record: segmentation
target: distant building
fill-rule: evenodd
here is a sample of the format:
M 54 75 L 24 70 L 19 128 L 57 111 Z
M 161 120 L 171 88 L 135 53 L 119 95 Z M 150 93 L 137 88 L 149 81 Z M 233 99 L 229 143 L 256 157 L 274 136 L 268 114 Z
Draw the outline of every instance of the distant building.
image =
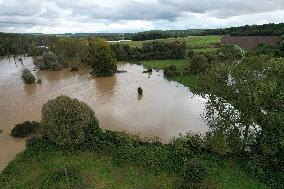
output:
M 49 48 L 46 46 L 37 46 L 37 48 L 42 49 L 44 48 L 47 49 Z
M 106 41 L 109 43 L 114 43 L 127 42 L 131 42 L 133 40 L 119 40 L 117 41 Z
M 119 42 L 131 42 L 133 40 L 119 40 Z
M 121 41 L 106 41 L 109 43 L 119 43 Z

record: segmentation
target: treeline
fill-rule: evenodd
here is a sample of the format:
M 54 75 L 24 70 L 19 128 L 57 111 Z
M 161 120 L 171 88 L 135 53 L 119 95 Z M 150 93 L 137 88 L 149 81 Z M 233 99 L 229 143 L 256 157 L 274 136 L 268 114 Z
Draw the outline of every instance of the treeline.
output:
M 189 29 L 187 30 L 164 30 L 166 31 L 160 30 L 155 30 L 140 32 L 136 33 L 129 37 L 134 41 L 142 41 L 146 40 L 163 39 L 169 38 L 184 37 L 194 35 L 199 35 L 204 31 L 201 29 Z
M 215 35 L 222 35 L 243 36 L 279 36 L 284 35 L 284 23 L 276 24 L 271 23 L 273 24 L 255 25 L 248 25 L 237 27 L 233 27 L 222 29 L 223 28 L 217 29 L 208 29 L 204 30 L 200 29 L 192 30 L 165 30 L 167 31 L 159 30 L 155 30 L 135 33 L 131 38 L 132 40 L 136 41 L 140 41 L 157 39 L 174 38 L 179 37 L 194 36 Z
M 201 31 L 201 35 L 223 35 L 242 36 L 279 36 L 284 35 L 284 23 L 275 24 L 271 23 L 272 24 L 254 25 L 248 25 L 237 27 L 233 27 L 222 29 L 214 29 L 204 30 L 202 33 Z
M 13 54 L 30 54 L 35 48 L 35 46 L 49 46 L 55 42 L 56 40 L 56 36 L 52 35 L 42 35 L 22 34 L 2 33 L 0 31 L 0 56 L 3 56 Z
M 88 38 L 93 37 L 102 38 L 108 41 L 112 41 L 125 40 L 125 39 L 130 40 L 134 34 L 132 33 L 66 33 L 64 34 L 60 34 L 59 36 L 63 37 L 80 38 L 85 37 L 83 38 Z
M 148 60 L 153 60 L 174 59 L 181 59 L 185 57 L 186 49 L 186 44 L 183 42 L 177 41 L 167 42 L 157 41 L 153 41 L 151 42 L 147 42 L 143 43 L 142 47 L 132 47 L 128 45 L 124 44 L 112 44 L 111 46 L 112 50 L 116 56 L 118 61 L 133 60 L 131 61 Z

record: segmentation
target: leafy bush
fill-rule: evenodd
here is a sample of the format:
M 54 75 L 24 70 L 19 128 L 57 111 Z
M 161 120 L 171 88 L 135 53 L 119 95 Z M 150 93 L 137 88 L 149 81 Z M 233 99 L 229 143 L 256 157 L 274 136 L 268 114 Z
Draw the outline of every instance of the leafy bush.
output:
M 199 154 L 203 151 L 205 146 L 205 142 L 201 137 L 199 134 L 189 132 L 185 135 L 180 135 L 179 137 L 172 139 L 171 143 L 170 143 L 173 147 L 173 151 L 174 151 L 179 154 L 180 157 L 181 155 L 181 158 L 185 158 L 191 156 L 195 154 Z
M 23 83 L 30 84 L 35 83 L 35 79 L 36 80 L 34 75 L 33 75 L 29 69 L 26 68 L 22 70 L 22 76 L 21 74 L 22 80 L 25 82 Z
M 25 122 L 18 124 L 13 128 L 11 132 L 11 136 L 19 138 L 26 137 L 30 135 L 35 133 L 39 128 L 40 127 L 40 123 L 35 121 L 25 121 Z
M 197 159 L 189 159 L 191 160 L 186 160 L 184 163 L 182 172 L 184 181 L 187 183 L 201 183 L 208 178 L 209 173 L 207 168 L 203 162 Z
M 98 128 L 99 124 L 92 109 L 86 104 L 76 99 L 72 99 L 66 96 L 60 96 L 56 98 L 48 101 L 42 108 L 42 119 L 43 135 L 45 135 L 54 142 L 59 145 L 76 145 L 74 146 L 81 144 L 87 140 L 89 132 L 94 128 Z
M 205 71 L 209 65 L 208 62 L 207 58 L 203 55 L 199 54 L 195 55 L 194 55 L 189 66 L 186 70 L 187 73 L 190 74 L 199 74 Z
M 177 69 L 175 65 L 170 65 L 170 66 L 165 68 L 163 73 L 165 73 L 163 74 L 167 77 L 171 77 L 179 74 L 179 71 L 178 73 Z
M 44 189 L 55 188 L 63 188 L 61 189 L 70 188 L 77 188 L 81 187 L 83 183 L 83 179 L 79 172 L 79 171 L 72 167 L 67 165 L 67 166 L 51 172 L 45 177 L 43 179 L 40 185 L 40 188 Z
M 187 52 L 188 57 L 191 58 L 194 56 L 194 52 L 192 48 L 190 47 Z

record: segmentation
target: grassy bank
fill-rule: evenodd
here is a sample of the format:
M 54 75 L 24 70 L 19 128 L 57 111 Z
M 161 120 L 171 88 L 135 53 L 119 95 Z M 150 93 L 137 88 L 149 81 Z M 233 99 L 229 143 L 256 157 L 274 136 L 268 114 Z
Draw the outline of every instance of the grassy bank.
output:
M 94 152 L 71 152 L 67 154 L 61 151 L 53 149 L 48 152 L 37 152 L 33 149 L 27 149 L 25 152 L 17 156 L 2 173 L 0 177 L 0 183 L 1 189 L 6 188 L 45 188 L 44 183 L 49 183 L 47 188 L 78 188 L 77 186 L 81 187 L 101 189 L 110 188 L 116 188 L 120 189 L 127 188 L 175 188 L 176 183 L 180 182 L 179 179 L 174 176 L 170 176 L 165 173 L 155 174 L 155 172 L 129 165 L 122 166 L 118 166 L 112 163 L 111 157 L 103 155 L 99 155 Z M 59 177 L 56 173 L 70 166 L 79 171 L 79 178 L 74 179 L 70 178 L 69 182 L 66 180 L 68 176 L 61 179 Z
M 27 188 L 85 188 L 108 189 L 117 188 L 115 189 L 140 188 L 154 188 L 161 189 L 166 188 L 170 189 L 175 188 L 180 188 L 182 179 L 172 174 L 160 171 L 156 172 L 150 169 L 141 168 L 130 163 L 120 165 L 116 165 L 110 156 L 100 155 L 95 152 L 84 151 L 76 152 L 66 152 L 50 147 L 43 151 L 35 147 L 31 147 L 26 150 L 17 156 L 2 173 L 0 176 L 0 185 L 2 189 Z M 195 188 L 216 188 L 233 189 L 237 188 L 242 189 L 263 189 L 267 188 L 264 184 L 249 178 L 240 170 L 236 164 L 228 160 L 203 156 L 202 158 L 208 166 L 210 173 L 209 180 L 203 184 L 192 186 Z M 78 172 L 75 174 L 69 171 L 68 167 L 71 167 Z
M 184 75 L 182 74 L 185 68 L 190 64 L 190 61 L 187 57 L 186 59 L 176 60 L 157 60 L 143 61 L 139 62 L 144 65 L 146 68 L 150 68 L 162 70 L 166 67 L 170 66 L 171 65 L 175 65 L 180 73 L 182 73 L 178 76 L 175 76 L 168 79 L 176 81 L 190 88 L 192 92 L 198 93 L 199 89 L 199 84 L 200 84 L 198 75 Z

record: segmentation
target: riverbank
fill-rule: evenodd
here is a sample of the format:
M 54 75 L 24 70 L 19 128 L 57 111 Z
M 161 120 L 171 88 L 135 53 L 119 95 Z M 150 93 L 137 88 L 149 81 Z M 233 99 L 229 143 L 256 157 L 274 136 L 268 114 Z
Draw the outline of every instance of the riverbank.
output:
M 99 189 L 114 188 L 118 189 L 135 188 L 152 188 L 167 189 L 180 188 L 182 184 L 182 178 L 173 173 L 156 168 L 154 159 L 144 159 L 145 162 L 126 161 L 121 159 L 122 163 L 117 164 L 115 159 L 111 155 L 103 154 L 93 151 L 71 151 L 61 150 L 53 146 L 40 144 L 29 147 L 22 153 L 18 155 L 0 175 L 0 184 L 2 189 L 11 188 L 68 188 L 94 188 Z M 190 185 L 194 188 L 239 189 L 264 189 L 268 188 L 263 184 L 247 176 L 234 161 L 227 159 L 203 153 L 195 157 L 201 159 L 205 164 L 209 171 L 209 177 L 201 184 Z M 144 154 L 139 158 L 147 157 L 149 158 L 155 154 L 150 150 L 148 155 Z M 137 164 L 151 163 L 146 168 Z M 156 157 L 158 162 L 160 157 Z
M 184 70 L 188 67 L 190 63 L 190 59 L 188 58 L 184 58 L 186 59 L 176 60 L 156 60 L 142 61 L 138 62 L 143 65 L 143 66 L 147 68 L 151 68 L 155 69 L 162 70 L 166 67 L 168 67 L 171 65 L 175 65 L 180 75 L 174 76 L 167 79 L 170 80 L 176 81 L 182 84 L 187 87 L 189 87 L 190 91 L 196 94 L 197 94 L 202 90 L 200 87 L 200 77 L 197 75 L 183 75 Z

